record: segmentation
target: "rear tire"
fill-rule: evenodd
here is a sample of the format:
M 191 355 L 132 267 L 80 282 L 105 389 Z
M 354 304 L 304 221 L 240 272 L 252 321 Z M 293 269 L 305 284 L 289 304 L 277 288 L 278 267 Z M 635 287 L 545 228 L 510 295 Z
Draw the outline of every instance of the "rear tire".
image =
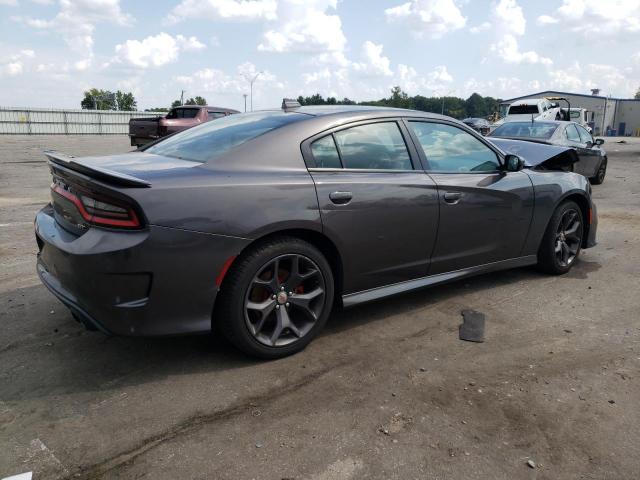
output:
M 573 266 L 578 258 L 581 249 L 584 233 L 584 223 L 581 209 L 574 201 L 565 201 L 556 209 L 549 222 L 538 251 L 538 269 L 553 275 L 561 275 L 567 273 Z
M 606 175 L 607 163 L 607 158 L 605 157 L 601 162 L 601 163 L 597 172 L 595 176 L 589 179 L 591 183 L 595 185 L 599 185 L 603 183 Z
M 275 238 L 252 248 L 237 259 L 223 282 L 214 320 L 219 331 L 236 347 L 248 355 L 264 359 L 276 359 L 301 351 L 315 338 L 325 325 L 333 304 L 334 290 L 334 280 L 330 265 L 320 251 L 312 245 L 297 238 L 284 236 Z

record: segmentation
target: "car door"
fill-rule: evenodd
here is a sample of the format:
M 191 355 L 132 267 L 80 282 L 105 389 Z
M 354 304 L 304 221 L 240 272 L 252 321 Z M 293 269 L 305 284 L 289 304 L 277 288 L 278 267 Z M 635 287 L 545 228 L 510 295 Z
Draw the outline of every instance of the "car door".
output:
M 584 161 L 586 174 L 583 174 L 589 178 L 596 176 L 598 170 L 600 166 L 602 155 L 601 151 L 598 145 L 596 145 L 592 136 L 582 125 L 575 125 L 578 131 L 581 141 L 583 153 L 581 155 L 581 161 Z
M 564 140 L 568 146 L 571 146 L 576 152 L 580 160 L 576 164 L 575 162 L 573 171 L 588 177 L 593 175 L 591 171 L 593 167 L 591 164 L 593 160 L 586 148 L 586 144 L 583 144 L 576 124 L 570 123 L 565 126 L 564 135 Z
M 438 222 L 438 197 L 436 184 L 421 169 L 414 146 L 406 142 L 407 133 L 403 124 L 397 119 L 354 124 L 317 135 L 303 143 L 303 153 L 315 184 L 324 231 L 337 245 L 340 251 L 344 270 L 344 293 L 350 293 L 421 277 L 427 275 L 429 259 L 435 240 Z
M 515 258 L 520 256 L 525 243 L 533 213 L 534 197 L 532 182 L 525 172 L 506 172 L 501 165 L 501 159 L 495 148 L 479 137 L 456 125 L 444 122 L 408 120 L 407 124 L 421 155 L 426 171 L 437 184 L 440 210 L 438 234 L 431 260 L 429 274 L 438 274 Z

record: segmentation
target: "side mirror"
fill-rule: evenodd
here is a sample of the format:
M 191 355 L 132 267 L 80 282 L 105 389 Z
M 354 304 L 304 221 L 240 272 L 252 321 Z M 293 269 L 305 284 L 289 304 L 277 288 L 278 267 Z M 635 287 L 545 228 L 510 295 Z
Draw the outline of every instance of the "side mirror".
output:
M 602 145 L 605 143 L 605 140 L 601 138 L 597 138 L 596 140 L 595 138 L 595 145 L 601 146 Z
M 509 154 L 505 156 L 505 170 L 508 172 L 516 172 L 522 170 L 524 167 L 524 162 L 521 158 L 516 155 Z

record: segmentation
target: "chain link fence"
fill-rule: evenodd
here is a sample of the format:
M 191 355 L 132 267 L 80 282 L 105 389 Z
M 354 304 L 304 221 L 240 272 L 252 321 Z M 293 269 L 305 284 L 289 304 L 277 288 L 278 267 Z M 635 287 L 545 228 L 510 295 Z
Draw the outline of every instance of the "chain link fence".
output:
M 23 135 L 77 135 L 90 134 L 94 135 L 109 134 L 127 134 L 129 119 L 137 117 L 155 117 L 163 114 L 154 112 L 88 110 L 0 107 L 0 134 Z

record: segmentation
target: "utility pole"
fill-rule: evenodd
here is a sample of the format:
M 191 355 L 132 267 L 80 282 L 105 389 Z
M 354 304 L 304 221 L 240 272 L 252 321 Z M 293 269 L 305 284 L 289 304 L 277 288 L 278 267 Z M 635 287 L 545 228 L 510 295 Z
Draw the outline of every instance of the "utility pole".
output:
M 247 98 L 248 94 L 244 93 L 246 94 L 243 94 L 244 100 L 244 111 L 246 114 L 247 108 Z
M 181 90 L 181 95 L 180 104 L 183 105 L 184 105 L 184 100 L 183 102 L 185 90 Z
M 254 75 L 252 79 L 247 78 L 250 84 L 250 111 L 253 111 L 253 85 L 259 75 L 263 73 L 263 71 L 260 71 Z

